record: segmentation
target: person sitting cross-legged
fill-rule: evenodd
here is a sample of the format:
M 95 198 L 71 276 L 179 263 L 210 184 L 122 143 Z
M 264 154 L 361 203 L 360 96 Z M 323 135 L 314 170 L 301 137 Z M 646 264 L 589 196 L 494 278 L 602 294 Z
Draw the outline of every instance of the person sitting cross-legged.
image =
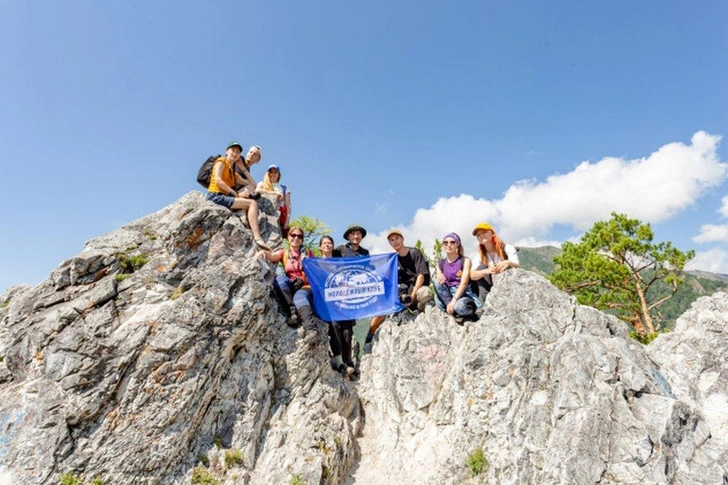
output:
M 463 248 L 459 236 L 455 233 L 449 233 L 444 236 L 442 244 L 445 251 L 445 257 L 438 262 L 434 284 L 437 297 L 436 303 L 440 310 L 445 311 L 454 317 L 456 323 L 462 325 L 465 320 L 473 321 L 477 320 L 476 309 L 481 307 L 482 305 L 469 286 L 469 275 L 472 264 L 470 258 L 463 255 Z

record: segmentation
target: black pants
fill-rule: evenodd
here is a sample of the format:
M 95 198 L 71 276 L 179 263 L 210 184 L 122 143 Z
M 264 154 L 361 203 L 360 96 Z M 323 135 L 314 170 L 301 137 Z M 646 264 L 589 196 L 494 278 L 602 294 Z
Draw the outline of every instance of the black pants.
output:
M 471 280 L 470 284 L 474 293 L 484 302 L 485 302 L 487 296 L 492 288 L 493 284 L 492 279 L 492 275 L 486 274 L 480 279 L 476 281 Z
M 329 334 L 331 350 L 334 356 L 341 355 L 344 363 L 352 362 L 351 356 L 352 348 L 353 328 L 357 321 L 353 320 L 347 320 L 345 321 L 340 321 L 330 322 L 329 327 Z

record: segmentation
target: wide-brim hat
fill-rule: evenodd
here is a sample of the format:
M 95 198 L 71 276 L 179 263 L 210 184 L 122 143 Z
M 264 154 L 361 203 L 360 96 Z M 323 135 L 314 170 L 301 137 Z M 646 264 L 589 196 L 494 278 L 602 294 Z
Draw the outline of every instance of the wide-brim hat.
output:
M 489 230 L 495 233 L 494 229 L 490 224 L 486 223 L 480 223 L 475 226 L 475 227 L 472 232 L 472 236 L 476 236 L 478 232 L 483 231 L 487 231 Z
M 389 230 L 386 236 L 387 239 L 394 235 L 398 235 L 404 239 L 404 235 L 402 233 L 399 229 L 394 228 L 394 229 Z
M 230 142 L 226 149 L 226 150 L 232 147 L 238 147 L 241 152 L 242 152 L 242 146 L 239 142 L 235 141 L 231 141 L 233 142 Z
M 357 230 L 361 232 L 362 236 L 362 238 L 366 237 L 367 233 L 366 229 L 358 225 L 353 224 L 349 226 L 344 233 L 343 238 L 348 241 L 348 235 L 353 231 Z

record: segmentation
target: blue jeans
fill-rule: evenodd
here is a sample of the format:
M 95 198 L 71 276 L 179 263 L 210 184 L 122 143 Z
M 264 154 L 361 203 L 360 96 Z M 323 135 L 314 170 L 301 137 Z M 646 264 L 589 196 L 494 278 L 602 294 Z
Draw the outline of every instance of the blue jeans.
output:
M 278 275 L 274 281 L 274 288 L 282 295 L 284 300 L 290 305 L 292 303 L 298 311 L 304 306 L 311 306 L 312 291 L 308 288 L 303 288 L 298 291 L 291 297 L 290 279 L 285 275 Z
M 475 310 L 483 305 L 473 292 L 469 285 L 462 296 L 455 303 L 453 312 L 455 316 L 464 317 L 470 317 L 475 315 Z M 446 307 L 452 300 L 454 295 L 457 291 L 458 287 L 451 287 L 435 281 L 434 285 L 437 297 L 436 304 L 441 311 L 446 311 Z

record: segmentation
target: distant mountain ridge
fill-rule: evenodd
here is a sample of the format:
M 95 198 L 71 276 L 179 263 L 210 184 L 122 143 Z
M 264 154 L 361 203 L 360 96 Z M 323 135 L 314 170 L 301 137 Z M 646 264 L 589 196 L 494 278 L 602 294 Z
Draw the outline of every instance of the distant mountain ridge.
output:
M 674 324 L 676 319 L 686 311 L 694 301 L 703 296 L 711 295 L 717 291 L 728 291 L 728 275 L 697 270 L 684 272 L 684 282 L 673 297 L 661 307 L 666 327 L 671 328 Z M 548 277 L 555 269 L 553 258 L 561 254 L 561 249 L 554 246 L 543 246 L 539 247 L 518 247 L 518 253 L 521 267 Z M 658 292 L 667 292 L 667 287 L 657 288 Z

